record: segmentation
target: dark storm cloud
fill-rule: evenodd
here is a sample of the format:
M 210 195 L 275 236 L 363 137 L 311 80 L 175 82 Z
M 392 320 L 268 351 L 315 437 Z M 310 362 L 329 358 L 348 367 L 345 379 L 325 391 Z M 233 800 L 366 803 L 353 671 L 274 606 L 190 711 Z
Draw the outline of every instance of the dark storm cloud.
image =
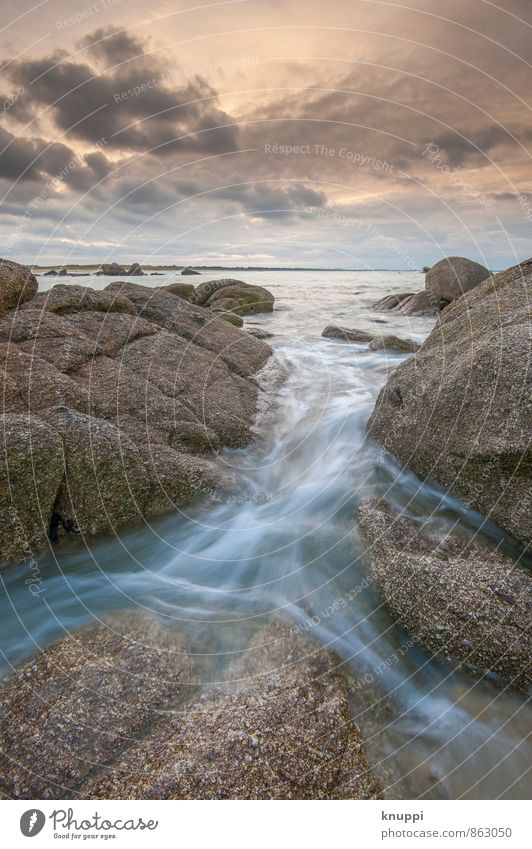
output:
M 9 75 L 12 83 L 26 88 L 20 107 L 27 112 L 32 106 L 35 116 L 46 110 L 59 130 L 67 132 L 70 138 L 94 144 L 104 139 L 109 146 L 123 150 L 150 151 L 162 156 L 178 151 L 218 152 L 236 146 L 236 129 L 222 125 L 232 124 L 229 116 L 219 108 L 217 94 L 209 84 L 199 76 L 173 84 L 165 63 L 143 53 L 141 42 L 118 30 L 100 30 L 84 39 L 81 44 L 82 51 L 78 57 L 70 57 L 62 52 L 39 59 L 20 60 L 10 64 Z M 89 63 L 91 58 L 105 62 L 106 70 L 100 70 Z
M 4 128 L 0 128 L 0 175 L 13 181 L 21 180 L 33 180 L 40 179 L 44 176 L 53 176 L 68 164 L 76 156 L 71 149 L 60 143 L 48 143 L 41 138 L 27 139 L 16 136 Z

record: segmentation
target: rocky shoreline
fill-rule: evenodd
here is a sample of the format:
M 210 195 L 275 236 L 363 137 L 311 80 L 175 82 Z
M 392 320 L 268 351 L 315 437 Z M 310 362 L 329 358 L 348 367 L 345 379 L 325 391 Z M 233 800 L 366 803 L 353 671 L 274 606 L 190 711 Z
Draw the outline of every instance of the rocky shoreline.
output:
M 497 525 L 521 547 L 522 559 L 529 552 L 532 535 L 532 457 L 530 428 L 532 259 L 479 282 L 447 306 L 419 351 L 395 369 L 379 395 L 368 425 L 368 437 L 424 480 L 434 482 Z M 425 648 L 484 675 L 493 676 L 526 691 L 532 682 L 531 665 L 532 584 L 530 568 L 475 541 L 466 542 L 456 534 L 435 535 L 435 531 L 399 514 L 385 501 L 364 501 L 356 516 L 364 538 L 372 572 L 391 613 Z
M 150 288 L 136 282 L 116 280 L 101 291 L 73 284 L 56 286 L 41 295 L 30 269 L 3 260 L 0 296 L 0 346 L 4 379 L 1 557 L 26 560 L 62 534 L 77 533 L 89 538 L 176 508 L 215 488 L 232 484 L 215 460 L 219 449 L 244 447 L 253 438 L 256 419 L 268 405 L 264 378 L 273 353 L 263 338 L 236 326 L 247 315 L 274 309 L 269 291 L 231 279 Z M 0 686 L 0 793 L 4 799 L 378 799 L 386 796 L 379 767 L 371 764 L 351 708 L 350 689 L 357 688 L 357 671 L 295 628 L 275 618 L 267 622 L 212 686 L 202 685 L 186 637 L 151 616 L 129 611 L 68 635 L 24 662 Z M 529 387 L 530 316 L 524 307 L 531 295 L 532 259 L 473 284 L 466 264 L 463 289 L 439 307 L 436 325 L 421 347 L 411 340 L 329 325 L 322 336 L 379 351 L 411 354 L 392 373 L 380 393 L 368 426 L 368 440 L 411 470 L 490 518 L 524 551 L 531 541 L 530 447 L 525 390 Z M 451 530 L 443 534 L 385 499 L 372 498 L 360 502 L 356 516 L 372 578 L 388 611 L 418 645 L 451 666 L 525 692 L 530 686 L 532 583 L 525 563 Z M 442 269 L 436 267 L 440 295 L 449 292 Z M 460 266 L 451 257 L 444 268 L 454 278 Z
M 184 504 L 225 483 L 215 459 L 222 446 L 241 447 L 249 441 L 261 391 L 255 378 L 271 356 L 271 347 L 225 320 L 230 315 L 240 322 L 240 295 L 245 313 L 273 309 L 273 295 L 236 281 L 222 281 L 235 295 L 219 312 L 209 299 L 225 291 L 218 281 L 202 284 L 198 302 L 192 303 L 195 288 L 183 283 L 155 289 L 118 280 L 100 291 L 73 284 L 58 284 L 45 293 L 37 294 L 37 282 L 29 269 L 5 260 L 0 263 L 0 352 L 4 383 L 1 443 L 3 457 L 0 509 L 0 561 L 19 560 L 42 550 L 60 534 L 76 532 L 88 536 L 119 528 Z

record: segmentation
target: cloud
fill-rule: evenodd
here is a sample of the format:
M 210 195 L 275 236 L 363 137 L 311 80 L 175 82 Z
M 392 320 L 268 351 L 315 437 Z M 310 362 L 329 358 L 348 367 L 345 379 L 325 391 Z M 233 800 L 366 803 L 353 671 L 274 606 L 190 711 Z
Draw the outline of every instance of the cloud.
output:
M 8 74 L 13 85 L 24 86 L 25 91 L 18 108 L 37 116 L 46 111 L 59 131 L 67 132 L 70 139 L 96 144 L 104 139 L 111 149 L 150 152 L 163 157 L 178 152 L 196 151 L 209 152 L 225 151 L 237 145 L 237 132 L 229 117 L 219 106 L 216 91 L 200 76 L 174 84 L 165 62 L 144 52 L 147 44 L 120 31 L 111 28 L 97 31 L 79 42 L 80 56 L 70 56 L 61 51 L 40 59 L 20 59 L 9 65 Z M 17 115 L 16 103 L 12 114 Z

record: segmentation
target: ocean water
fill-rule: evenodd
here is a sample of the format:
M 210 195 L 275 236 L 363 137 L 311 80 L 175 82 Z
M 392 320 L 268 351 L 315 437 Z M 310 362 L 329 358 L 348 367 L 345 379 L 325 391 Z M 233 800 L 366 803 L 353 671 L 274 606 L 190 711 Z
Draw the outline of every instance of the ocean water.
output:
M 71 630 L 120 610 L 145 608 L 185 635 L 194 662 L 196 679 L 209 687 L 246 648 L 252 636 L 274 613 L 335 650 L 352 677 L 351 707 L 365 738 L 369 759 L 383 779 L 388 798 L 526 798 L 526 775 L 531 753 L 526 739 L 532 713 L 523 698 L 505 688 L 452 669 L 414 644 L 390 616 L 369 579 L 368 563 L 353 517 L 359 499 L 380 491 L 443 530 L 454 524 L 466 535 L 481 535 L 489 545 L 499 543 L 499 531 L 430 484 L 425 485 L 365 441 L 365 428 L 379 390 L 402 357 L 320 338 L 321 330 L 330 323 L 424 340 L 435 319 L 400 317 L 371 312 L 371 304 L 386 293 L 422 289 L 422 274 L 406 272 L 240 272 L 233 276 L 268 287 L 277 297 L 274 313 L 248 317 L 244 323 L 271 331 L 274 356 L 270 370 L 282 369 L 284 374 L 258 424 L 256 438 L 245 450 L 224 451 L 219 459 L 239 482 L 233 493 L 216 493 L 175 513 L 92 541 L 89 549 L 78 539 L 65 539 L 37 559 L 45 591 L 34 597 L 27 588 L 28 565 L 14 566 L 0 572 L 0 642 L 5 676 L 14 665 Z M 229 275 L 224 272 L 187 279 L 174 274 L 138 279 L 139 284 L 158 286 L 177 279 L 195 282 Z M 110 278 L 61 279 L 102 288 Z M 56 280 L 40 278 L 43 291 Z

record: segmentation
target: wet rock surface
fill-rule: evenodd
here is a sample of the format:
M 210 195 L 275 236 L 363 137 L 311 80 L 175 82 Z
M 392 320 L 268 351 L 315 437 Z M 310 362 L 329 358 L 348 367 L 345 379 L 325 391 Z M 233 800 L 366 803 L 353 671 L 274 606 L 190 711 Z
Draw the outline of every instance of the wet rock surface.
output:
M 0 791 L 4 798 L 71 798 L 78 795 L 81 784 L 130 746 L 138 735 L 153 724 L 170 700 L 175 704 L 187 696 L 190 672 L 190 662 L 180 636 L 144 615 L 135 613 L 119 616 L 71 635 L 40 652 L 16 670 L 0 688 L 1 722 Z
M 425 282 L 426 290 L 432 293 L 436 300 L 452 301 L 459 297 L 482 282 L 490 276 L 490 271 L 481 264 L 462 257 L 451 256 L 443 259 L 430 268 L 426 273 Z
M 75 531 L 90 534 L 123 526 L 190 501 L 220 484 L 220 475 L 213 462 L 220 446 L 242 447 L 249 439 L 261 391 L 253 377 L 268 360 L 272 349 L 208 311 L 166 290 L 149 288 L 130 282 L 116 282 L 99 292 L 83 286 L 60 284 L 0 316 L 0 364 L 4 380 L 4 437 L 6 445 L 1 506 L 0 559 L 17 559 L 36 552 L 46 543 L 47 535 Z M 18 533 L 13 532 L 12 505 L 16 505 Z M 19 440 L 16 436 L 17 417 L 25 417 Z M 49 475 L 45 471 L 47 450 L 50 458 Z
M 414 316 L 423 316 L 436 315 L 451 302 L 478 285 L 490 276 L 489 270 L 480 264 L 463 257 L 452 256 L 443 259 L 430 268 L 426 266 L 422 269 L 425 274 L 425 290 L 417 293 L 401 293 L 388 295 L 381 299 L 373 305 L 373 309 L 381 311 L 389 311 L 395 314 Z
M 259 630 L 241 659 L 229 668 L 222 682 L 206 689 L 194 685 L 190 659 L 179 635 L 143 614 L 123 614 L 70 635 L 35 655 L 18 669 L 0 687 L 2 756 L 0 762 L 0 790 L 4 798 L 300 799 L 311 798 L 380 798 L 381 789 L 364 754 L 360 732 L 350 715 L 347 698 L 347 683 L 337 657 L 278 621 Z
M 275 624 L 259 631 L 243 660 L 228 671 L 228 680 L 188 703 L 185 709 L 168 716 L 154 727 L 149 735 L 108 769 L 106 773 L 87 783 L 83 789 L 84 798 L 239 799 L 375 798 L 380 796 L 380 788 L 364 755 L 360 733 L 349 713 L 346 684 L 333 655 L 292 631 L 287 625 Z
M 370 333 L 356 329 L 352 329 L 333 325 L 326 326 L 321 335 L 325 338 L 336 339 L 357 344 L 365 344 L 370 342 L 373 338 Z
M 381 391 L 368 425 L 369 436 L 423 478 L 434 481 L 489 518 L 507 532 L 527 544 L 532 538 L 532 493 L 530 484 L 532 469 L 529 420 L 531 328 L 529 306 L 532 290 L 532 259 L 489 278 L 447 307 L 433 330 L 414 357 L 399 366 Z
M 532 606 L 532 583 L 529 569 L 510 558 L 487 548 L 477 542 L 450 535 L 443 537 L 427 526 L 395 513 L 386 503 L 368 499 L 359 506 L 357 518 L 366 546 L 373 574 L 390 611 L 421 645 L 451 661 L 458 661 L 478 673 L 494 676 L 525 690 L 532 683 L 530 613 Z

